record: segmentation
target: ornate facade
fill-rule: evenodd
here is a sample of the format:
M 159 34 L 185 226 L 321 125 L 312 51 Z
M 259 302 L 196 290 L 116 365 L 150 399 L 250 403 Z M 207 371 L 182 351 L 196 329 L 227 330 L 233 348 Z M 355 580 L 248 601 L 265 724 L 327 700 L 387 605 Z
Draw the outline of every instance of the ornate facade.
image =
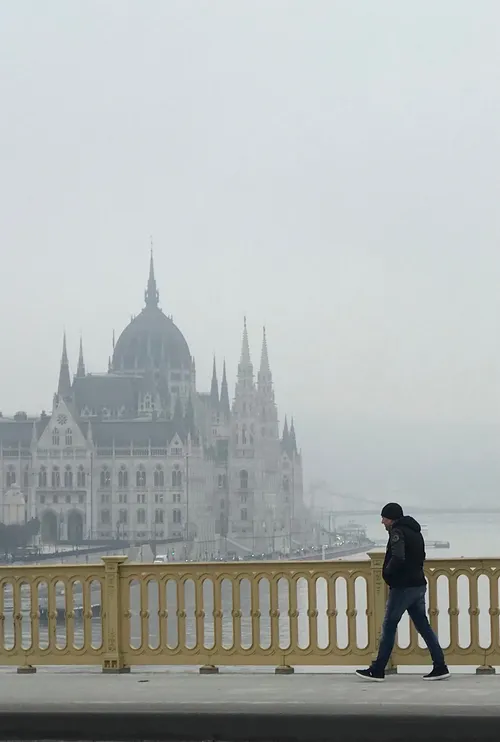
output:
M 39 516 L 43 542 L 123 538 L 140 541 L 152 538 L 184 540 L 192 558 L 206 558 L 223 551 L 239 553 L 285 551 L 304 541 L 307 513 L 303 503 L 302 458 L 297 446 L 294 423 L 280 435 L 265 330 L 259 370 L 255 380 L 245 323 L 233 403 L 230 399 L 225 363 L 220 387 L 214 362 L 210 392 L 197 392 L 195 361 L 180 330 L 160 308 L 152 255 L 144 308 L 123 331 L 113 348 L 106 373 L 86 373 L 82 341 L 75 376 L 71 378 L 65 337 L 56 392 L 51 413 L 34 418 L 21 411 L 11 418 L 0 417 L 0 475 L 2 503 L 9 492 L 18 491 L 25 497 L 27 517 Z

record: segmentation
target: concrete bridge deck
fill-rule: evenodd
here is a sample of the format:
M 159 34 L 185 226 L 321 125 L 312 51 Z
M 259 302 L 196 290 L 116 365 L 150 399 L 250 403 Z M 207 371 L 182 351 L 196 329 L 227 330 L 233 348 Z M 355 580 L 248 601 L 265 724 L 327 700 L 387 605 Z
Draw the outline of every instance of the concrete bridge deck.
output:
M 363 740 L 391 742 L 406 740 L 487 742 L 500 739 L 500 676 L 454 675 L 450 680 L 438 683 L 424 683 L 420 675 L 406 674 L 389 677 L 384 684 L 365 683 L 351 674 L 298 672 L 293 676 L 276 676 L 268 671 L 244 672 L 221 670 L 220 675 L 202 676 L 192 672 L 162 670 L 134 671 L 130 675 L 102 676 L 97 670 L 67 669 L 42 669 L 35 675 L 17 675 L 11 670 L 0 671 L 0 739 L 123 740 L 224 740 L 228 742 L 286 740 Z

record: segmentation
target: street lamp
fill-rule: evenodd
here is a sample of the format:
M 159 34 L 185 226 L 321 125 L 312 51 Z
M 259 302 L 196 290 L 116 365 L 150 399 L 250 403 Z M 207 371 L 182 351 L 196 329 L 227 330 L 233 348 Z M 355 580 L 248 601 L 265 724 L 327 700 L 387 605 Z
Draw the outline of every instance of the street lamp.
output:
M 185 537 L 185 559 L 187 559 L 188 553 L 188 549 L 190 536 L 189 523 L 189 458 L 190 454 L 186 452 L 185 457 L 186 464 L 185 469 L 185 477 L 186 483 L 185 487 L 186 491 L 186 514 Z

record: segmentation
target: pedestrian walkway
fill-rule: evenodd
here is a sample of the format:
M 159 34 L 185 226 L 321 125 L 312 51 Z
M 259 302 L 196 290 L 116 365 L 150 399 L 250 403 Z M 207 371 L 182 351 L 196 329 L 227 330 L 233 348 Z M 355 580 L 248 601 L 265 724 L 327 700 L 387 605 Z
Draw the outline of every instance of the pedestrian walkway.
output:
M 363 740 L 391 742 L 398 740 L 452 740 L 463 742 L 478 739 L 488 741 L 500 738 L 500 676 L 457 675 L 442 683 L 425 683 L 418 674 L 389 676 L 385 684 L 365 683 L 352 675 L 301 672 L 291 676 L 276 676 L 268 672 L 250 672 L 222 671 L 219 675 L 201 676 L 192 671 L 137 670 L 127 675 L 102 675 L 94 669 L 42 669 L 35 675 L 19 675 L 6 669 L 0 673 L 0 739 L 20 739 L 194 740 L 221 739 L 234 742 L 246 740 L 284 742 L 291 739 L 308 741 L 331 740 Z

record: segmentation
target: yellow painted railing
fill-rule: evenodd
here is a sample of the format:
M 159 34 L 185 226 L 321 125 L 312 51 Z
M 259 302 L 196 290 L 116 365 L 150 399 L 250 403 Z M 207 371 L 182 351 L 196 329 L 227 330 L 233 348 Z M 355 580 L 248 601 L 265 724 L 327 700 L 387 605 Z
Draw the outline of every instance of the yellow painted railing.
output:
M 288 672 L 294 666 L 368 665 L 375 652 L 385 607 L 386 589 L 382 579 L 383 555 L 372 553 L 369 559 L 356 561 L 292 562 L 132 564 L 123 557 L 107 557 L 98 565 L 49 565 L 3 568 L 0 583 L 0 665 L 14 665 L 26 673 L 41 665 L 101 665 L 106 672 L 123 672 L 135 665 L 197 665 L 208 671 L 220 665 L 269 665 Z M 462 559 L 427 562 L 429 613 L 432 625 L 438 633 L 450 664 L 488 667 L 500 664 L 499 623 L 499 592 L 500 560 Z M 412 627 L 402 621 L 392 661 L 393 665 L 415 665 L 428 663 L 427 652 Z

